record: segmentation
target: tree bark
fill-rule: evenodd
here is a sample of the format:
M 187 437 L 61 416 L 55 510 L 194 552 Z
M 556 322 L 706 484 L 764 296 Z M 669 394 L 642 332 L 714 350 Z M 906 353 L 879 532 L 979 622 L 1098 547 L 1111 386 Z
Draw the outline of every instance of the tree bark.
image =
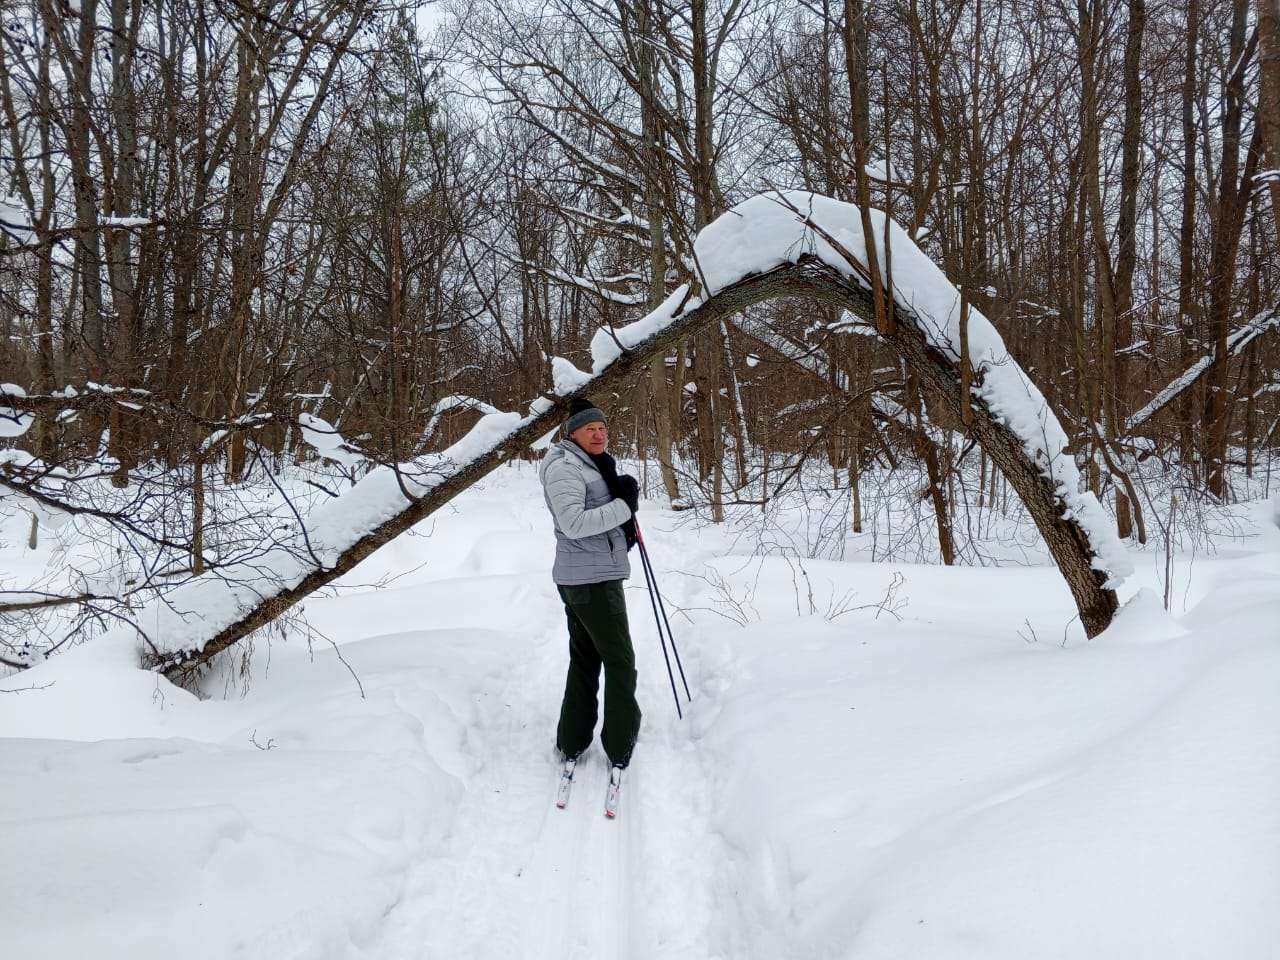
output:
M 1260 83 L 1257 121 L 1262 129 L 1262 135 L 1269 174 L 1267 182 L 1276 226 L 1280 230 L 1280 0 L 1256 0 L 1259 41 L 1259 79 Z
M 1255 129 L 1254 142 L 1247 150 L 1243 173 L 1239 171 L 1244 99 L 1245 40 L 1248 6 L 1247 0 L 1234 0 L 1230 44 L 1231 63 L 1235 66 L 1226 83 L 1226 102 L 1222 124 L 1222 158 L 1217 208 L 1215 212 L 1209 284 L 1209 333 L 1215 348 L 1215 363 L 1209 374 L 1208 396 L 1204 410 L 1206 481 L 1209 492 L 1224 501 L 1228 491 L 1227 455 L 1231 409 L 1229 383 L 1228 344 L 1237 255 L 1257 157 L 1261 127 Z
M 652 311 L 666 299 L 667 241 L 664 220 L 662 173 L 666 168 L 661 149 L 661 128 L 656 103 L 659 94 L 654 61 L 654 33 L 651 20 L 650 0 L 640 0 L 637 4 L 637 59 L 645 168 L 645 207 L 647 212 L 649 237 L 649 275 L 648 306 Z M 673 411 L 666 385 L 665 356 L 654 356 L 650 366 L 650 407 L 661 477 L 669 500 L 679 498 L 679 485 L 674 463 L 673 417 L 679 410 Z
M 1180 331 L 1181 360 L 1184 370 L 1192 363 L 1191 344 L 1197 328 L 1196 278 L 1194 261 L 1197 196 L 1197 133 L 1195 123 L 1195 98 L 1197 74 L 1198 32 L 1200 15 L 1199 0 L 1187 0 L 1186 35 L 1181 96 L 1181 132 L 1183 143 L 1183 187 L 1179 236 L 1179 269 L 1178 324 Z M 1192 392 L 1186 391 L 1181 396 L 1178 406 L 1178 421 L 1181 458 L 1184 463 L 1191 463 L 1194 456 Z
M 1129 12 L 1124 55 L 1124 121 L 1122 140 L 1120 211 L 1116 229 L 1117 253 L 1114 272 L 1111 359 L 1113 367 L 1107 422 L 1110 437 L 1114 439 L 1124 430 L 1125 411 L 1129 408 L 1129 348 L 1132 344 L 1133 314 L 1133 279 L 1137 261 L 1137 203 L 1139 184 L 1142 109 L 1141 52 L 1146 17 L 1145 0 L 1129 0 Z M 1133 533 L 1133 511 L 1141 508 L 1136 502 L 1132 504 L 1124 489 L 1117 487 L 1115 497 L 1118 535 L 1125 539 Z

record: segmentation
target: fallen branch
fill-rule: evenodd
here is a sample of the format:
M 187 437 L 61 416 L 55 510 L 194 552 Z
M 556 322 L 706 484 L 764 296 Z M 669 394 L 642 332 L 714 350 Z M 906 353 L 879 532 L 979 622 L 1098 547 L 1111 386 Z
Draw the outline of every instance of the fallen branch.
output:
M 1188 390 L 1212 369 L 1217 360 L 1216 349 L 1197 361 L 1157 393 L 1145 406 L 1126 421 L 1125 432 L 1131 434 L 1152 417 Z M 1259 314 L 1227 336 L 1227 359 L 1239 355 L 1256 339 L 1269 331 L 1280 329 L 1280 306 Z

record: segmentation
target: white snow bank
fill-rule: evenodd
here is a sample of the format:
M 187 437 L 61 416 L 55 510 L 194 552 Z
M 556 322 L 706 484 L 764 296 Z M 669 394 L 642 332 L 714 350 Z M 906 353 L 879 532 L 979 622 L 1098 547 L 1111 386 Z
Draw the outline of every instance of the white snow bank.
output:
M 1124 604 L 1105 633 L 1105 640 L 1110 645 L 1123 645 L 1132 644 L 1149 645 L 1160 644 L 1186 635 L 1187 631 L 1164 609 L 1161 597 L 1154 589 L 1143 587 Z
M 168 960 L 177 953 L 200 960 L 476 955 L 477 938 L 444 952 L 426 943 L 422 927 L 406 942 L 389 941 L 392 917 L 425 905 L 424 929 L 438 942 L 483 922 L 488 913 L 452 895 L 477 869 L 474 856 L 481 839 L 461 823 L 463 791 L 473 790 L 467 810 L 490 798 L 509 815 L 512 792 L 504 781 L 471 785 L 482 765 L 518 757 L 541 769 L 555 705 L 542 670 L 530 684 L 530 641 L 561 625 L 562 611 L 546 572 L 552 525 L 546 516 L 542 542 L 501 558 L 492 537 L 512 533 L 512 504 L 500 493 L 432 519 L 433 537 L 405 537 L 352 582 L 413 569 L 410 586 L 308 600 L 308 614 L 318 629 L 337 641 L 358 682 L 322 639 L 311 656 L 298 637 L 258 642 L 246 695 L 202 701 L 138 667 L 131 642 L 98 640 L 0 683 L 0 911 L 5 957 L 57 960 L 94 956 Z M 528 573 L 518 578 L 491 575 L 521 558 Z M 530 469 L 525 501 L 545 513 Z M 521 798 L 542 811 L 540 779 Z M 457 860 L 437 859 L 459 830 Z M 0 549 L 1 572 L 18 557 Z M 562 680 L 560 658 L 546 664 Z
M 716 773 L 711 819 L 730 851 L 714 885 L 737 908 L 721 920 L 726 956 L 901 958 L 1017 960 L 1028 957 L 1269 958 L 1280 936 L 1274 893 L 1280 889 L 1280 727 L 1277 569 L 1274 556 L 1224 565 L 1219 576 L 1248 585 L 1235 594 L 1211 594 L 1185 622 L 1172 622 L 1149 590 L 1140 591 L 1101 639 L 1061 646 L 1061 624 L 1071 616 L 1064 589 L 1041 568 L 1008 584 L 1009 571 L 905 568 L 906 621 L 796 619 L 777 608 L 746 629 L 712 628 L 719 685 L 728 688 L 709 710 L 694 704 L 699 754 Z M 756 598 L 793 595 L 787 563 L 763 570 L 728 559 L 718 564 L 731 592 L 754 589 Z M 885 568 L 808 564 L 814 586 L 874 595 Z
M 68 958 L 101 955 L 166 960 L 174 955 L 221 960 L 227 957 L 296 958 L 357 956 L 379 937 L 385 916 L 403 898 L 408 871 L 445 835 L 461 792 L 465 730 L 473 709 L 463 692 L 484 673 L 457 675 L 456 664 L 483 665 L 485 653 L 459 658 L 478 636 L 421 633 L 354 645 L 345 652 L 365 687 L 367 700 L 331 650 L 275 650 L 268 678 L 259 677 L 246 701 L 202 702 L 153 675 L 100 660 L 90 669 L 85 657 L 60 658 L 1 684 L 17 692 L 0 695 L 0 859 L 0 915 L 4 920 L 6 957 Z
M 804 254 L 813 255 L 855 282 L 861 282 L 857 269 L 810 224 L 816 224 L 865 270 L 866 260 L 860 210 L 856 206 L 809 193 L 793 191 L 754 197 L 739 204 L 702 230 L 695 242 L 695 253 L 709 296 L 748 277 L 797 260 Z M 1095 556 L 1095 566 L 1108 575 L 1108 586 L 1114 588 L 1134 570 L 1112 522 L 1093 494 L 1086 489 L 1067 446 L 1068 438 L 1041 393 L 1009 354 L 998 332 L 979 310 L 970 305 L 968 316 L 969 351 L 975 374 L 974 395 L 984 401 L 997 419 L 1020 439 L 1025 452 L 1054 485 L 1066 517 L 1075 519 L 1085 532 Z M 960 298 L 958 290 L 895 222 L 887 223 L 892 260 L 893 292 L 900 322 L 914 322 L 934 348 L 958 363 L 960 355 Z M 874 208 L 868 212 L 883 271 L 886 216 Z
M 191 693 L 173 686 L 167 679 L 139 669 L 136 650 L 128 638 L 116 635 L 75 647 L 65 655 L 56 656 L 27 671 L 0 679 L 0 737 L 75 740 L 121 739 L 162 735 L 166 722 L 197 701 Z

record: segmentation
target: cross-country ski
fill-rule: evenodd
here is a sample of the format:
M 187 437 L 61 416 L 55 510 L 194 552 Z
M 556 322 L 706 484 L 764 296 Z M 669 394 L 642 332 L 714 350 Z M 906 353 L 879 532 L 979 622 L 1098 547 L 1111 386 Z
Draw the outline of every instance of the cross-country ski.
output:
M 610 770 L 609 782 L 607 787 L 604 811 L 606 818 L 613 819 L 618 816 L 622 787 L 623 771 L 622 767 L 613 766 Z
M 565 760 L 562 765 L 558 782 L 555 804 L 560 809 L 567 808 L 570 798 L 576 764 L 576 760 Z

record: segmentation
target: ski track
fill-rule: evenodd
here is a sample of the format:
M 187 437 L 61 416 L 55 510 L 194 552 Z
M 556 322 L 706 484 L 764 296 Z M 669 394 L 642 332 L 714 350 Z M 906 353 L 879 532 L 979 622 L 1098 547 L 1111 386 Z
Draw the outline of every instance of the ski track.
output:
M 630 904 L 634 902 L 631 892 L 631 874 L 629 866 L 639 867 L 630 857 L 635 829 L 636 816 L 629 814 L 640 809 L 636 787 L 642 777 L 635 771 L 629 772 L 623 784 L 620 803 L 619 822 L 610 824 L 614 835 L 607 847 L 610 857 L 610 887 L 616 904 L 627 905 L 615 918 L 616 948 L 615 956 L 621 959 L 632 957 Z
M 500 695 L 477 707 L 466 747 L 476 760 L 448 838 L 411 870 L 401 898 L 387 916 L 380 941 L 369 954 L 377 958 L 520 957 L 572 960 L 713 956 L 703 929 L 688 929 L 682 917 L 706 915 L 689 906 L 707 900 L 717 844 L 708 842 L 708 787 L 689 740 L 688 711 L 682 727 L 676 719 L 643 584 L 633 579 L 626 592 L 640 673 L 640 697 L 645 717 L 635 762 L 625 777 L 618 819 L 610 821 L 603 814 L 609 767 L 597 738 L 578 765 L 570 803 L 563 812 L 553 805 L 559 771 L 552 742 L 567 656 L 567 638 L 559 599 L 550 585 L 528 589 L 529 629 L 513 639 L 509 674 L 501 678 Z M 691 686 L 698 671 L 698 657 L 689 641 L 682 650 Z M 644 788 L 650 778 L 658 791 L 647 798 Z M 661 802 L 662 811 L 649 811 L 648 802 Z

